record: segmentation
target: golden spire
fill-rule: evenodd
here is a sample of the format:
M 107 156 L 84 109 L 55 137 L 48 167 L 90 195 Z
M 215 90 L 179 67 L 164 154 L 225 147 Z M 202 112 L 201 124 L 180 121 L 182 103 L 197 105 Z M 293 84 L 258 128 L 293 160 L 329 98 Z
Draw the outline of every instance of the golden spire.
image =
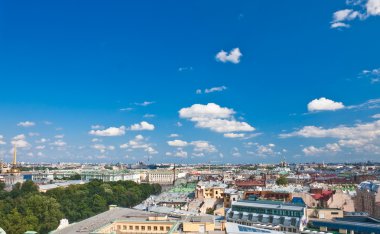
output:
M 13 164 L 12 162 L 13 167 L 16 167 L 17 163 L 17 159 L 16 161 L 17 157 L 17 148 L 15 143 L 14 145 L 13 160 Z

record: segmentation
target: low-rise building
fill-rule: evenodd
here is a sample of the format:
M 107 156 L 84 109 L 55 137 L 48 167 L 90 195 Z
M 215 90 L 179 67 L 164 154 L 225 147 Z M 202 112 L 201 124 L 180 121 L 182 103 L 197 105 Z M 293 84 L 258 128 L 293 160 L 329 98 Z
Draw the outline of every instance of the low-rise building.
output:
M 263 200 L 250 201 L 248 200 L 241 200 L 232 203 L 232 207 L 228 211 L 226 216 L 228 222 L 233 222 L 245 225 L 257 227 L 263 227 L 279 231 L 285 231 L 295 233 L 302 231 L 307 223 L 306 206 L 301 204 L 286 203 L 282 202 Z
M 206 199 L 210 198 L 215 199 L 221 199 L 223 198 L 223 194 L 225 190 L 227 187 L 227 185 L 219 181 L 199 181 L 196 187 L 196 198 L 202 199 Z

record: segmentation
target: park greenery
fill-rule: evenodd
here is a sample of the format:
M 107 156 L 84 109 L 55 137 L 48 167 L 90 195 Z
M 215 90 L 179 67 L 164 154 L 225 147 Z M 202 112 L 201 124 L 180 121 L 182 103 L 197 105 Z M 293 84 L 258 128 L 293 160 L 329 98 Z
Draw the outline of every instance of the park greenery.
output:
M 29 230 L 32 230 L 42 234 L 50 232 L 58 227 L 60 219 L 64 218 L 68 219 L 70 223 L 82 220 L 107 210 L 109 205 L 113 204 L 123 207 L 131 207 L 138 204 L 147 198 L 152 194 L 157 194 L 161 192 L 161 186 L 156 184 L 140 184 L 130 181 L 104 182 L 97 180 L 93 180 L 88 183 L 79 185 L 74 185 L 64 188 L 57 188 L 50 190 L 45 193 L 40 193 L 37 186 L 31 181 L 27 181 L 21 184 L 17 183 L 10 192 L 4 191 L 4 184 L 0 182 L 0 226 L 9 234 L 19 234 Z

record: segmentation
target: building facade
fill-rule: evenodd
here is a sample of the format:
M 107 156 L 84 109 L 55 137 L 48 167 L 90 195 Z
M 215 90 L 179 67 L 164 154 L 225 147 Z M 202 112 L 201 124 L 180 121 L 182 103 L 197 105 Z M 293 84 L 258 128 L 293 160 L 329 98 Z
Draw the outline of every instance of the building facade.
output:
M 380 219 L 380 181 L 367 181 L 360 183 L 356 191 L 356 196 L 354 199 L 355 211 L 360 212 L 367 212 L 370 216 L 375 218 Z
M 294 233 L 298 233 L 303 230 L 307 223 L 307 219 L 306 206 L 300 204 L 286 203 L 274 201 L 262 200 L 253 201 L 245 200 L 240 200 L 232 203 L 232 207 L 227 211 L 227 221 L 255 227 L 264 227 L 273 230 L 290 232 Z

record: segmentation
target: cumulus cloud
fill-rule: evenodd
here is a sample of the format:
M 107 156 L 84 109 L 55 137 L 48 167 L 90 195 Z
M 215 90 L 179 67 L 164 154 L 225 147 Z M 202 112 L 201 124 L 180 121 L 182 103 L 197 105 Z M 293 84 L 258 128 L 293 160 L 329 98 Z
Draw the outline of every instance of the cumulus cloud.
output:
M 344 108 L 344 106 L 342 102 L 336 102 L 332 100 L 328 99 L 324 97 L 320 97 L 322 98 L 312 100 L 312 101 L 308 103 L 307 107 L 309 112 L 318 111 L 332 111 L 342 109 Z
M 247 154 L 256 156 L 263 157 L 279 155 L 281 154 L 281 152 L 275 150 L 276 145 L 272 143 L 271 143 L 264 145 L 257 143 L 252 142 L 248 142 L 245 146 L 251 149 L 246 152 Z
M 124 127 L 126 126 L 121 126 L 119 127 L 110 127 L 106 129 L 102 130 L 93 130 L 89 131 L 89 134 L 97 136 L 120 136 L 125 135 L 126 128 Z
M 188 145 L 188 142 L 181 140 L 175 139 L 177 140 L 167 141 L 167 143 L 169 146 L 178 147 L 184 147 Z
M 207 141 L 192 141 L 191 144 L 192 145 L 194 146 L 194 151 L 197 152 L 201 152 L 212 153 L 217 152 L 217 150 L 215 146 L 211 144 Z
M 35 123 L 30 121 L 25 121 L 24 122 L 20 122 L 16 125 L 18 126 L 23 127 L 30 127 L 35 126 Z
M 127 143 L 121 144 L 120 147 L 122 149 L 126 149 L 130 151 L 134 150 L 135 149 L 141 149 L 148 153 L 149 154 L 157 154 L 158 152 L 153 148 L 152 144 L 149 144 L 145 138 L 141 135 L 136 135 L 134 138 Z
M 234 119 L 235 110 L 223 107 L 221 107 L 214 103 L 208 103 L 207 105 L 199 104 L 195 104 L 190 107 L 186 108 L 182 108 L 179 112 L 180 117 L 187 119 L 196 123 L 196 127 L 202 128 L 206 128 L 216 132 L 224 133 L 239 132 L 250 132 L 256 130 L 246 122 L 241 122 Z
M 325 145 L 327 146 L 321 147 L 310 146 L 303 148 L 302 152 L 306 155 L 309 156 L 318 155 L 335 153 L 341 151 L 341 147 L 337 143 L 333 143 L 331 144 L 327 144 Z
M 380 119 L 380 114 L 376 114 L 372 116 L 372 118 L 379 119 Z
M 177 140 L 167 141 L 167 145 L 181 149 L 188 146 L 192 146 L 194 152 L 198 153 L 202 152 L 203 153 L 213 153 L 218 151 L 215 146 L 210 143 L 211 142 L 201 140 L 188 142 L 181 140 L 175 139 Z
M 229 62 L 236 64 L 237 64 L 240 62 L 240 58 L 242 55 L 239 48 L 233 48 L 228 54 L 226 51 L 222 50 L 216 54 L 216 60 L 224 63 Z
M 341 147 L 353 148 L 357 151 L 366 151 L 371 150 L 372 153 L 380 154 L 380 151 L 378 146 L 380 138 L 380 119 L 372 122 L 366 123 L 360 123 L 350 127 L 346 126 L 340 126 L 332 128 L 325 128 L 313 126 L 306 126 L 299 130 L 294 132 L 288 133 L 280 134 L 280 137 L 284 138 L 293 137 L 316 138 L 334 138 L 338 140 L 337 144 Z
M 164 155 L 169 156 L 181 158 L 187 158 L 188 156 L 188 152 L 183 150 L 182 148 L 177 148 L 177 150 L 173 152 L 166 152 L 166 154 Z
M 245 134 L 243 133 L 226 133 L 225 132 L 224 137 L 229 138 L 244 138 L 245 136 Z
M 142 122 L 131 125 L 130 130 L 133 131 L 139 131 L 148 130 L 150 131 L 155 129 L 155 126 L 154 125 L 149 123 L 145 121 L 142 121 Z
M 108 146 L 101 144 L 94 144 L 96 145 L 92 145 L 92 149 L 93 148 L 101 152 L 101 153 L 105 153 L 108 150 L 113 150 L 116 148 L 113 146 L 112 145 Z
M 19 148 L 25 148 L 30 147 L 30 145 L 26 140 L 26 138 L 24 134 L 19 134 L 21 135 L 18 135 L 14 137 L 13 138 L 11 142 L 12 145 L 14 145 Z
M 331 28 L 341 28 L 343 27 L 348 28 L 350 25 L 347 23 L 356 19 L 363 20 L 367 19 L 368 17 L 375 16 L 380 16 L 380 0 L 362 0 L 352 1 L 348 0 L 350 1 L 346 1 L 347 6 L 351 9 L 347 9 L 339 10 L 333 13 L 333 19 L 331 22 Z
M 170 138 L 174 138 L 179 137 L 179 134 L 177 134 L 173 133 L 169 135 Z

